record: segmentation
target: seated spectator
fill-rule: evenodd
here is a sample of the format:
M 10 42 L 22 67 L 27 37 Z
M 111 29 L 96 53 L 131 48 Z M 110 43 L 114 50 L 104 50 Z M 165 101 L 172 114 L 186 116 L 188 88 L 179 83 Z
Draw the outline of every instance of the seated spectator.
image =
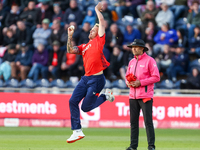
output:
M 122 16 L 129 14 L 127 13 L 131 13 L 132 14 L 134 18 L 138 18 L 137 10 L 136 9 L 138 5 L 145 4 L 145 0 L 128 0 L 123 3 L 123 2 L 118 3 L 121 4 L 116 7 L 116 11 L 120 19 L 124 17 Z
M 139 30 L 135 28 L 132 28 L 134 27 L 130 24 L 129 23 L 126 27 L 126 29 L 123 35 L 124 38 L 123 39 L 122 48 L 124 52 L 123 57 L 124 60 L 129 60 L 129 55 L 132 59 L 132 53 L 131 48 L 127 47 L 127 45 L 128 45 L 134 41 L 134 39 L 141 39 L 141 34 Z M 126 61 L 125 65 L 127 63 Z
M 88 7 L 87 12 L 87 14 L 84 19 L 82 23 L 82 27 L 86 21 L 87 22 L 91 25 L 89 26 L 92 26 L 92 28 L 95 24 L 96 17 L 95 13 L 94 8 L 90 7 Z
M 13 68 L 11 68 L 13 73 L 12 76 L 12 78 L 16 78 L 17 79 L 18 77 L 17 75 L 19 70 L 20 75 L 20 79 L 23 80 L 25 80 L 27 77 L 27 75 L 31 67 L 32 61 L 33 52 L 30 50 L 28 50 L 28 46 L 24 43 L 22 43 L 20 49 L 20 51 L 17 56 L 15 60 L 15 64 L 11 66 Z
M 119 19 L 122 19 L 124 15 L 122 11 L 122 9 L 126 8 L 125 7 L 125 1 L 123 0 L 118 0 L 114 3 L 115 9 L 115 10 L 117 13 Z M 123 8 L 123 7 L 124 7 L 125 8 Z
M 35 48 L 37 48 L 39 44 L 40 43 L 44 45 L 45 46 L 49 45 L 48 44 L 48 38 L 50 37 L 51 33 L 51 29 L 49 27 L 49 22 L 50 24 L 49 18 L 48 20 L 47 18 L 43 20 L 42 23 L 42 28 L 38 28 L 34 31 L 33 36 L 34 43 L 33 44 Z
M 68 51 L 66 51 L 63 57 L 61 66 L 61 70 L 64 71 L 65 74 L 66 72 L 67 76 L 72 76 L 83 75 L 84 73 L 83 64 L 81 55 L 77 55 L 69 53 L 66 52 Z M 76 45 L 74 39 L 72 42 L 72 46 L 75 46 Z
M 110 27 L 110 31 L 107 35 L 106 37 L 106 41 L 105 46 L 112 52 L 114 46 L 118 45 L 122 45 L 123 39 L 123 35 L 118 27 L 116 23 L 113 23 Z
M 108 73 L 110 80 L 114 80 L 117 79 L 118 75 L 119 76 L 124 80 L 125 80 L 125 69 L 123 65 L 123 53 L 119 46 L 114 46 L 113 51 L 111 55 L 110 62 L 110 66 L 108 68 L 108 72 L 110 73 Z
M 48 1 L 43 1 L 39 11 L 38 14 L 37 20 L 38 18 L 37 23 L 38 21 L 37 28 L 41 28 L 42 26 L 42 22 L 45 18 L 50 20 L 48 21 L 51 22 L 52 21 L 53 11 L 53 10 L 50 6 Z
M 134 27 L 130 24 L 129 23 L 126 27 L 125 33 L 123 35 L 124 39 L 123 37 L 123 44 L 122 42 L 123 48 L 124 49 L 126 49 L 127 45 L 131 43 L 133 41 L 135 40 L 133 39 L 141 39 L 141 34 L 139 30 L 135 28 L 132 28 Z
M 192 5 L 191 9 L 192 8 L 191 12 L 188 14 L 187 18 L 188 24 L 187 22 L 188 34 L 188 39 L 191 39 L 192 38 L 194 34 L 194 30 L 195 26 L 199 25 L 200 23 L 200 15 L 199 6 L 199 2 L 197 1 L 193 1 Z
M 3 10 L 3 5 L 0 1 L 0 28 L 3 28 L 4 26 L 6 15 L 6 13 L 4 9 Z
M 172 62 L 171 58 L 172 60 L 172 52 L 170 50 L 170 46 L 168 45 L 164 45 L 163 50 L 163 52 L 158 55 L 155 59 L 157 63 L 158 68 L 160 72 L 164 72 L 165 73 L 167 68 L 171 65 Z
M 194 0 L 187 0 L 187 4 L 190 10 L 191 8 L 192 10 L 192 4 Z M 198 1 L 200 4 L 200 0 L 195 0 Z
M 65 12 L 64 17 L 64 21 L 66 25 L 66 29 L 67 27 L 68 29 L 70 22 L 76 22 L 77 25 L 81 25 L 82 23 L 83 16 L 82 15 L 82 11 L 78 8 L 77 3 L 77 1 L 75 0 L 70 0 L 70 2 L 69 6 L 70 6 Z
M 169 29 L 169 27 L 168 23 L 164 24 L 163 24 L 160 31 L 157 31 L 159 32 L 155 35 L 154 40 L 156 44 L 153 47 L 153 52 L 156 57 L 160 52 L 163 52 L 163 46 L 166 44 L 171 46 L 175 44 L 178 40 L 178 36 L 177 35 L 176 30 L 172 29 Z
M 20 46 L 23 42 L 24 43 L 27 45 L 31 44 L 32 38 L 31 39 L 32 35 L 31 32 L 29 28 L 24 25 L 26 24 L 22 21 L 17 21 L 17 28 L 16 32 L 17 42 L 17 48 L 18 50 Z
M 81 31 L 81 29 L 77 27 L 77 26 L 76 22 L 72 22 L 68 25 L 71 26 L 72 24 L 75 28 L 74 33 L 72 37 L 75 41 L 77 44 L 78 42 L 80 37 Z M 61 37 L 61 42 L 66 43 L 67 43 L 68 37 L 68 27 L 66 26 L 65 25 L 64 32 Z
M 144 25 L 148 25 L 146 24 L 150 21 L 154 23 L 155 25 L 156 23 L 155 18 L 158 13 L 159 10 L 156 8 L 155 7 L 154 2 L 152 1 L 147 1 L 146 8 L 144 12 L 142 13 L 141 20 Z
M 194 53 L 198 55 L 200 58 L 200 29 L 197 25 L 194 29 L 194 35 L 190 40 L 189 45 L 190 51 L 189 52 L 190 54 Z
M 35 1 L 29 1 L 27 9 L 24 10 L 20 16 L 20 19 L 24 21 L 27 27 L 28 26 L 30 29 L 34 24 L 35 26 L 39 23 L 37 21 L 38 15 L 38 11 L 35 6 Z
M 19 19 L 20 12 L 19 9 L 18 5 L 14 4 L 13 4 L 10 11 L 7 15 L 5 21 L 5 26 L 12 29 L 14 32 L 15 34 L 16 28 L 16 24 Z M 3 29 L 5 30 L 8 28 Z
M 76 44 L 77 43 L 78 43 L 80 37 L 81 31 L 81 30 L 76 23 L 77 22 L 72 22 L 68 25 L 72 26 L 71 25 L 75 27 L 75 32 L 74 30 L 73 38 Z
M 54 14 L 52 18 L 52 20 L 54 20 L 58 18 L 59 18 L 59 19 L 62 23 L 64 19 L 64 14 L 62 12 L 59 4 L 58 3 L 54 3 L 53 6 Z
M 152 56 L 153 54 L 153 45 L 155 44 L 154 39 L 154 38 L 158 31 L 153 22 L 151 21 L 149 21 L 147 25 L 147 27 L 142 34 L 142 40 L 143 38 L 145 42 L 147 47 L 150 49 L 147 51 L 148 55 Z
M 190 74 L 187 78 L 185 83 L 183 84 L 181 84 L 181 89 L 200 89 L 200 74 L 198 69 L 197 68 L 193 68 L 191 73 Z
M 27 10 L 27 8 L 29 4 L 30 1 L 36 2 L 34 3 L 37 4 L 37 0 L 22 0 L 24 1 L 20 1 L 20 8 L 23 10 Z
M 10 44 L 17 44 L 17 39 L 16 34 L 15 36 L 12 30 L 13 29 L 8 29 L 6 33 L 6 35 L 4 35 L 3 41 L 3 45 L 6 46 Z
M 188 69 L 188 65 L 189 59 L 188 55 L 185 53 L 184 52 L 184 48 L 180 46 L 178 46 L 175 51 L 175 53 L 172 57 L 172 63 L 168 69 L 167 70 L 167 75 L 170 80 L 171 78 L 173 82 L 176 82 L 177 80 L 177 75 L 185 75 Z
M 154 38 L 158 31 L 153 22 L 151 21 L 149 21 L 146 28 L 145 29 L 145 30 L 142 34 L 142 40 L 143 38 L 146 43 L 151 43 L 151 45 L 155 44 L 154 39 Z
M 34 82 L 38 80 L 40 72 L 42 76 L 42 78 L 43 78 L 47 79 L 48 77 L 48 52 L 45 48 L 43 44 L 38 44 L 38 46 L 33 55 L 32 60 L 32 66 L 30 71 L 28 75 L 28 79 L 29 78 L 33 79 Z
M 54 41 L 58 41 L 62 47 L 65 43 L 66 45 L 66 42 L 62 43 L 61 42 L 61 36 L 63 33 L 63 29 L 60 24 L 61 23 L 59 18 L 57 18 L 53 20 L 53 25 L 51 27 L 52 32 L 51 33 L 50 37 L 49 38 L 49 42 L 51 46 Z
M 188 47 L 188 38 L 185 36 L 184 31 L 183 29 L 178 29 L 180 30 L 177 30 L 178 41 L 177 45 L 185 47 Z
M 168 23 L 171 29 L 172 28 L 174 27 L 174 15 L 170 9 L 169 9 L 167 4 L 166 3 L 162 3 L 161 8 L 162 10 L 159 11 L 155 19 L 158 26 L 158 27 L 162 28 L 161 27 L 164 23 Z
M 11 68 L 14 64 L 15 66 L 15 61 L 17 54 L 17 52 L 14 44 L 10 44 L 8 47 L 8 49 L 5 53 L 3 57 L 3 62 L 0 66 L 0 76 L 3 75 L 4 80 L 7 81 L 10 77 L 10 76 L 14 74 L 13 70 L 11 70 Z
M 80 34 L 80 36 L 79 40 L 78 45 L 80 45 L 84 43 L 88 43 L 89 42 L 89 38 L 88 37 L 90 33 L 90 27 L 91 29 L 90 23 L 86 22 L 83 24 L 82 30 Z
M 65 11 L 68 7 L 69 9 L 69 4 L 70 0 L 51 0 L 51 4 L 53 5 L 54 4 L 59 4 L 59 5 L 61 9 L 61 11 Z
M 52 74 L 53 78 L 57 79 L 60 78 L 61 66 L 62 60 L 64 53 L 64 51 L 62 50 L 60 50 L 60 43 L 57 41 L 55 41 L 52 43 L 53 47 L 53 51 L 50 51 L 49 53 L 48 68 L 49 72 Z
M 174 16 L 175 22 L 179 20 L 182 15 L 183 18 L 183 14 L 187 11 L 187 0 L 175 0 L 174 5 L 171 6 L 170 9 L 174 14 Z
M 101 12 L 104 18 L 104 20 L 106 20 L 108 24 L 109 27 L 112 23 L 112 14 L 110 10 L 108 8 L 108 2 L 105 0 L 104 0 L 101 2 L 103 6 Z M 96 18 L 96 23 L 100 23 L 98 21 L 98 18 Z

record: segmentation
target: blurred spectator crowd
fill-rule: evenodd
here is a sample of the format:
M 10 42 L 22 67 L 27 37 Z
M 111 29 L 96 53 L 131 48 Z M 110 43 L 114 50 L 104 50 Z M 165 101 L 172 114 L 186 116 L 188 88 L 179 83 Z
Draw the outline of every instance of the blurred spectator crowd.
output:
M 184 89 L 200 89 L 200 0 L 102 0 L 103 6 L 102 13 L 105 19 L 106 35 L 106 42 L 104 48 L 104 54 L 110 65 L 104 72 L 108 82 L 120 82 L 117 84 L 121 84 L 125 79 L 125 74 L 129 61 L 134 57 L 130 49 L 126 46 L 132 42 L 137 38 L 144 40 L 149 50 L 147 54 L 155 58 L 160 72 L 161 78 L 160 88 L 173 88 L 176 87 Z M 93 25 L 98 22 L 94 8 L 99 1 L 97 0 L 0 0 L 0 81 L 8 82 L 13 79 L 22 82 L 28 79 L 36 83 L 40 78 L 52 82 L 57 79 L 67 82 L 70 78 L 75 76 L 79 78 L 84 74 L 82 56 L 66 53 L 66 45 L 68 37 L 67 28 L 71 25 L 75 25 L 75 31 L 73 37 L 73 46 L 89 42 L 88 36 Z M 169 81 L 173 86 L 169 87 Z

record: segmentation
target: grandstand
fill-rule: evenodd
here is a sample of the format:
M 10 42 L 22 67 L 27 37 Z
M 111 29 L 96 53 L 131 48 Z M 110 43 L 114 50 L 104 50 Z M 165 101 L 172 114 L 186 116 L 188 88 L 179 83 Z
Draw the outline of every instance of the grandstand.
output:
M 10 1 L 6 0 L 0 3 L 0 20 L 1 24 L 0 41 L 0 73 L 1 77 L 0 84 L 0 88 L 19 88 L 23 89 L 27 88 L 31 91 L 40 87 L 44 87 L 48 88 L 57 87 L 62 91 L 65 88 L 72 88 L 77 84 L 72 81 L 73 76 L 79 80 L 84 73 L 82 63 L 82 58 L 77 56 L 73 57 L 69 54 L 65 53 L 66 49 L 67 34 L 66 30 L 69 25 L 75 25 L 74 45 L 78 45 L 87 42 L 90 28 L 95 24 L 96 20 L 94 7 L 99 1 L 72 0 L 70 1 L 48 0 L 21 1 L 15 0 Z M 120 1 L 105 0 L 102 12 L 106 21 L 106 43 L 104 49 L 104 54 L 111 65 L 104 73 L 107 79 L 107 86 L 120 89 L 126 92 L 126 87 L 123 80 L 125 79 L 124 74 L 118 70 L 127 67 L 129 61 L 133 56 L 130 50 L 125 46 L 136 38 L 141 38 L 146 42 L 146 46 L 150 49 L 148 53 L 150 56 L 154 57 L 160 70 L 161 82 L 155 85 L 155 89 L 200 89 L 200 78 L 199 74 L 200 68 L 200 59 L 199 46 L 200 35 L 199 22 L 200 24 L 199 9 L 195 6 L 199 5 L 199 1 L 188 0 L 167 2 L 169 1 L 145 1 L 143 0 L 133 1 L 130 6 L 125 5 L 126 2 Z M 48 60 L 42 60 L 34 61 L 40 56 L 35 53 L 38 49 L 38 45 L 42 45 L 45 56 Z M 58 63 L 54 64 L 52 61 L 55 48 L 59 49 L 58 59 Z M 39 65 L 33 67 L 35 63 L 40 63 L 44 66 L 42 70 L 38 72 Z M 116 55 L 113 50 L 116 46 L 120 49 L 120 54 Z M 161 36 L 165 37 L 160 41 Z

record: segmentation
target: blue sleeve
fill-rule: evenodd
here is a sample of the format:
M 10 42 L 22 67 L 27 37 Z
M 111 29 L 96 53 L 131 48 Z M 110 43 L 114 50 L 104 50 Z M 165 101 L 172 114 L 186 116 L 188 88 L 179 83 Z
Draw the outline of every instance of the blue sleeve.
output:
M 141 34 L 139 30 L 136 30 L 136 38 L 141 39 Z
M 178 41 L 178 37 L 176 31 L 177 30 L 173 30 L 172 38 L 174 41 L 174 42 Z
M 159 43 L 160 42 L 160 38 L 161 32 L 160 30 L 155 36 L 154 38 L 154 42 Z

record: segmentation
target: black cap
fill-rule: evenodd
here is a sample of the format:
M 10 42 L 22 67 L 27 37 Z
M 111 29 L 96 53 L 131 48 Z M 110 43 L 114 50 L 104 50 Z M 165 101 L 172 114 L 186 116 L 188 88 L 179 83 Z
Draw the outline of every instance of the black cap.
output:
M 12 49 L 16 49 L 16 45 L 14 44 L 9 44 L 8 48 L 9 50 Z
M 134 42 L 133 41 L 130 45 L 126 46 L 130 48 L 134 46 L 139 46 L 144 48 L 144 52 L 147 51 L 148 51 L 148 49 L 145 45 L 145 42 L 143 40 L 139 39 L 135 39 Z

